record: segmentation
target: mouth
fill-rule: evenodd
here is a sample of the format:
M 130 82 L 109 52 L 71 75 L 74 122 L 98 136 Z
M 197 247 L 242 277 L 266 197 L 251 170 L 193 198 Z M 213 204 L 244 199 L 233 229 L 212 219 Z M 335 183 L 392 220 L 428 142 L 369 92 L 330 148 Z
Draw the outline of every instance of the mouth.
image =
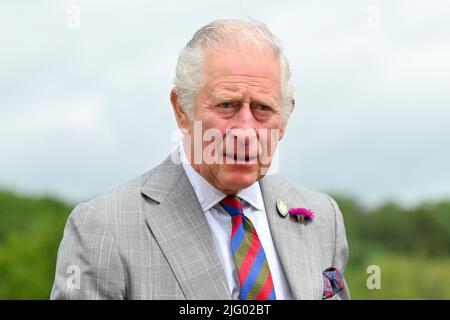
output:
M 257 159 L 257 156 L 244 155 L 230 154 L 224 154 L 224 158 L 225 157 L 227 161 L 226 162 L 227 164 L 231 163 L 252 164 L 256 163 Z

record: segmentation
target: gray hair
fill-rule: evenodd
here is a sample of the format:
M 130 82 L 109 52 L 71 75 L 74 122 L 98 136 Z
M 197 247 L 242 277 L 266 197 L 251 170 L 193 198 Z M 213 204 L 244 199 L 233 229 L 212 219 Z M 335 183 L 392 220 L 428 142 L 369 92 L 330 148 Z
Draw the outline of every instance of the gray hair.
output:
M 195 97 L 205 82 L 205 74 L 203 66 L 203 62 L 206 51 L 216 51 L 223 48 L 226 45 L 231 45 L 237 48 L 242 48 L 249 44 L 260 50 L 272 50 L 279 60 L 281 73 L 281 89 L 283 104 L 282 108 L 283 124 L 286 124 L 293 107 L 292 103 L 294 91 L 290 80 L 291 75 L 288 61 L 283 54 L 280 42 L 269 30 L 263 23 L 255 21 L 241 20 L 216 20 L 199 29 L 192 38 L 182 50 L 178 58 L 175 77 L 174 79 L 175 89 L 184 112 L 191 118 L 193 118 Z

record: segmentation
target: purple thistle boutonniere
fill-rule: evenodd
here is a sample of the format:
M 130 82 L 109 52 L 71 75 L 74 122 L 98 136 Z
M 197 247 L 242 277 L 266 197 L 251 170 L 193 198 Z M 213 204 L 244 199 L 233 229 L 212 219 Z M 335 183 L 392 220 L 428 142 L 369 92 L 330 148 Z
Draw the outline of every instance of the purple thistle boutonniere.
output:
M 315 214 L 310 210 L 306 208 L 290 208 L 288 212 L 293 217 L 298 219 L 296 220 L 303 222 L 307 222 L 311 221 L 315 218 Z

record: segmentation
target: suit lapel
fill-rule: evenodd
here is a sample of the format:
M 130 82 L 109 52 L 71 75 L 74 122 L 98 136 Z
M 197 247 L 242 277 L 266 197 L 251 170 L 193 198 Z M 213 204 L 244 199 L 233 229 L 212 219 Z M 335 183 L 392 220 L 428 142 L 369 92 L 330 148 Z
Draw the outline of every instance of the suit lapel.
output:
M 227 285 L 225 275 L 219 260 L 207 222 L 193 189 L 179 161 L 177 148 L 170 158 L 166 159 L 153 173 L 140 189 L 143 194 L 159 203 L 157 206 L 149 206 L 145 212 L 147 224 L 159 244 L 171 267 L 187 299 L 231 299 Z
M 323 282 L 315 244 L 315 233 L 312 232 L 310 224 L 303 224 L 298 222 L 290 217 L 283 218 L 279 215 L 276 206 L 277 199 L 282 199 L 288 207 L 308 207 L 303 199 L 296 195 L 299 194 L 288 183 L 283 180 L 273 176 L 267 176 L 260 180 L 260 184 L 270 228 L 276 249 L 291 289 L 295 299 L 303 300 L 310 299 L 322 299 Z

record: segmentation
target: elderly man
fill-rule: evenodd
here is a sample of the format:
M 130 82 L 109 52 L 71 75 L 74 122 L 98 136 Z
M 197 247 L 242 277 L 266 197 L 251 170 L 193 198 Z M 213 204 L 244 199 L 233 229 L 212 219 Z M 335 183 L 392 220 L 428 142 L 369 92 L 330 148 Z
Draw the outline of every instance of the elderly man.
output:
M 77 206 L 69 217 L 59 251 L 52 299 L 289 299 L 349 299 L 349 293 L 342 275 L 348 254 L 343 218 L 336 203 L 328 195 L 293 185 L 277 175 L 268 173 L 279 140 L 283 137 L 289 117 L 294 107 L 293 91 L 291 87 L 289 66 L 274 35 L 262 23 L 238 20 L 219 20 L 206 25 L 197 32 L 182 51 L 177 62 L 175 82 L 170 98 L 178 125 L 184 135 L 179 148 L 156 168 L 102 196 Z

